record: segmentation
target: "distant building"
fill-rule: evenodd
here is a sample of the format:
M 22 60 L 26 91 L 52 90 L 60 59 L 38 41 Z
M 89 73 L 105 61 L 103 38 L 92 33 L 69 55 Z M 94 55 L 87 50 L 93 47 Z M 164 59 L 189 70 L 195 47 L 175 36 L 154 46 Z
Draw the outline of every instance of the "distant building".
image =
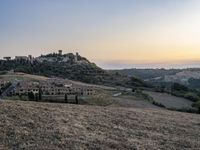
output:
M 3 59 L 7 60 L 7 61 L 11 60 L 11 57 L 3 57 Z
M 32 64 L 34 60 L 34 58 L 31 54 L 30 56 L 29 54 L 28 59 Z
M 25 94 L 26 95 L 31 92 L 34 94 L 39 94 L 39 88 L 38 84 L 32 82 L 28 82 L 24 81 L 25 82 L 21 82 L 15 90 L 15 92 L 14 90 L 15 95 L 24 95 Z
M 79 58 L 78 60 L 79 56 L 79 53 L 77 51 L 75 57 L 75 62 L 78 62 Z
M 93 95 L 95 94 L 95 90 L 94 87 L 85 86 L 79 85 L 74 85 L 71 83 L 63 79 L 53 78 L 52 78 L 45 81 L 35 82 L 29 82 L 25 81 L 20 83 L 16 89 L 14 91 L 14 95 L 26 95 L 31 92 L 34 94 L 39 94 L 39 90 L 41 90 L 43 95 L 54 95 L 54 96 L 58 95 L 62 95 L 64 96 L 65 94 L 70 95 L 77 95 L 86 96 Z
M 29 60 L 32 60 L 33 59 L 32 55 L 28 55 Z
M 61 55 L 62 55 L 62 50 L 58 50 L 58 54 Z
M 29 60 L 29 57 L 25 56 L 15 56 L 15 60 Z

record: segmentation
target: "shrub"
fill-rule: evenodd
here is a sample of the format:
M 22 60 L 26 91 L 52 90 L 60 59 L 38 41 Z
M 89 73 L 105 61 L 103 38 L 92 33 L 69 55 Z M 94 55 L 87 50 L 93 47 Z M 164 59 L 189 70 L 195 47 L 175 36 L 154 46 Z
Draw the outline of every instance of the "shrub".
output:
M 178 83 L 174 83 L 172 86 L 172 90 L 179 91 L 188 91 L 189 89 L 185 86 Z
M 166 108 L 163 104 L 153 101 L 152 104 L 158 106 L 159 107 Z
M 192 107 L 196 107 L 198 110 L 200 114 L 200 101 L 198 101 L 192 105 L 194 106 Z
M 34 93 L 33 92 L 29 92 L 28 95 L 28 99 L 31 101 L 35 99 Z
M 198 102 L 196 101 L 200 100 L 200 98 L 197 94 L 190 92 L 186 93 L 184 96 L 185 98 L 190 100 L 194 102 Z

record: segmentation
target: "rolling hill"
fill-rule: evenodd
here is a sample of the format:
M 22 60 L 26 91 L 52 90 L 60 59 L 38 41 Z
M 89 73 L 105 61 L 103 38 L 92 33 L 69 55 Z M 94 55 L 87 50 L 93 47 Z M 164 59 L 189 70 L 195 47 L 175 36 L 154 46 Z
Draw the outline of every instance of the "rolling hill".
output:
M 198 68 L 190 68 L 186 69 L 130 69 L 116 70 L 111 72 L 117 72 L 123 75 L 126 75 L 130 77 L 138 77 L 146 81 L 157 84 L 160 83 L 179 83 L 188 86 L 189 88 L 193 88 L 200 89 L 200 69 Z
M 115 73 L 109 72 L 99 67 L 94 63 L 90 62 L 87 58 L 83 57 L 78 54 L 75 55 L 71 53 L 61 55 L 63 54 L 51 53 L 53 54 L 42 55 L 36 58 L 30 58 L 25 59 L 26 57 L 25 58 L 8 60 L 0 60 L 0 72 L 1 74 L 6 73 L 5 71 L 15 70 L 13 71 L 16 72 L 21 72 L 34 75 L 40 75 L 48 77 L 57 77 L 74 80 L 83 82 L 88 83 L 113 86 L 142 87 L 147 86 L 142 80 L 138 79 L 132 80 L 128 76 Z

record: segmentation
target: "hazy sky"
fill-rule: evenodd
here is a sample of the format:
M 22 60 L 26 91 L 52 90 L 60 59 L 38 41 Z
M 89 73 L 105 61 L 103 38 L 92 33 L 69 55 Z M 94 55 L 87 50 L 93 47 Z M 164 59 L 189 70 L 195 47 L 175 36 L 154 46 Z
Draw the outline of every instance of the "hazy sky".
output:
M 0 56 L 11 55 L 9 56 L 34 54 L 32 55 L 36 56 L 62 49 L 66 52 L 78 52 L 89 59 L 106 68 L 141 67 L 183 67 L 200 66 L 200 0 L 0 0 Z

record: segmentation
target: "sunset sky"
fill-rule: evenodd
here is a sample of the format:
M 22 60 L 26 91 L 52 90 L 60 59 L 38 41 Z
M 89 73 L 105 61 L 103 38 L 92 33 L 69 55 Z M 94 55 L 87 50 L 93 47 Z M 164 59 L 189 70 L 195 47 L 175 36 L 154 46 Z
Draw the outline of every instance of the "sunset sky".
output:
M 126 68 L 139 67 L 137 68 L 164 67 L 168 68 L 175 67 L 200 67 L 200 0 L 0 0 L 0 57 L 6 56 L 25 55 L 31 54 L 35 56 L 56 51 L 61 48 L 65 53 L 72 52 L 78 52 L 92 61 L 105 68 Z

